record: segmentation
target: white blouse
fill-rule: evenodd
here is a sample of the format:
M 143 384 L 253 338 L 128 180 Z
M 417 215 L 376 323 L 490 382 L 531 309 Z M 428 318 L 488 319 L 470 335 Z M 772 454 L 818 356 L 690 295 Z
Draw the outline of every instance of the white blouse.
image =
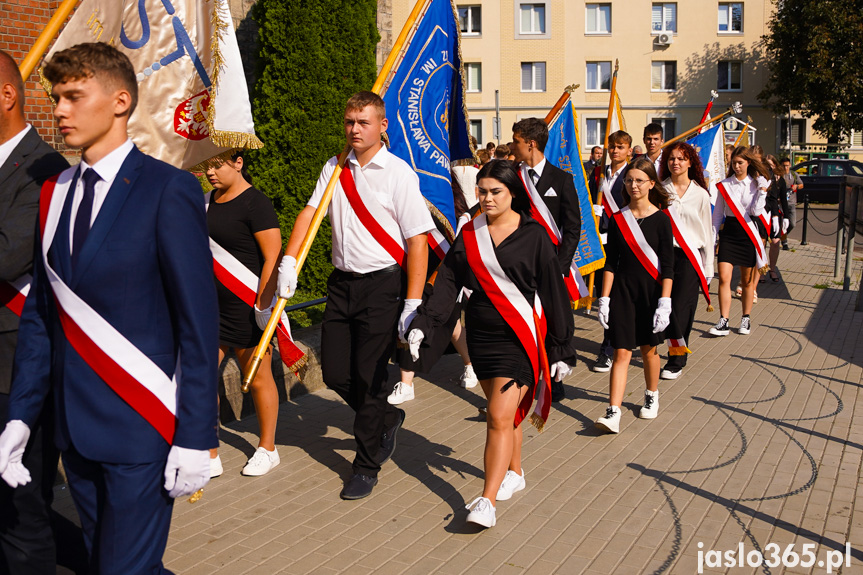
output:
M 728 192 L 731 198 L 736 199 L 741 206 L 753 217 L 760 215 L 764 209 L 766 201 L 766 190 L 769 184 L 761 175 L 754 179 L 747 175 L 743 180 L 739 180 L 734 176 L 730 176 L 721 182 Z M 734 217 L 734 213 L 724 200 L 722 195 L 718 194 L 712 220 L 714 229 L 718 234 L 718 229 L 725 217 Z
M 692 244 L 690 248 L 699 251 L 704 267 L 705 277 L 714 277 L 714 234 L 711 222 L 711 202 L 709 192 L 691 181 L 682 198 L 678 196 L 670 177 L 662 183 L 671 198 L 670 203 L 674 205 L 684 229 L 683 233 Z M 680 247 L 675 238 L 674 247 Z

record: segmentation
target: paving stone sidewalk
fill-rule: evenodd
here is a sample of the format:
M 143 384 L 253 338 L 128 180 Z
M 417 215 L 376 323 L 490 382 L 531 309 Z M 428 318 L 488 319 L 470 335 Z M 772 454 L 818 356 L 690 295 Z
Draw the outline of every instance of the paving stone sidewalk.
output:
M 652 421 L 636 419 L 644 385 L 639 360 L 632 361 L 619 436 L 599 435 L 592 425 L 607 403 L 608 375 L 589 372 L 601 334 L 597 320 L 577 312 L 575 325 L 581 361 L 566 382 L 567 399 L 554 407 L 544 433 L 525 427 L 524 460 L 528 488 L 497 506 L 497 526 L 483 532 L 465 524 L 465 504 L 481 494 L 485 424 L 477 409 L 485 403 L 479 387 L 468 391 L 457 386 L 461 367 L 457 355 L 444 358 L 428 379 L 417 379 L 417 398 L 403 406 L 408 414 L 393 460 L 385 465 L 372 497 L 356 502 L 341 501 L 338 494 L 350 471 L 353 449 L 351 410 L 330 391 L 307 395 L 281 406 L 277 442 L 282 464 L 263 478 L 242 478 L 240 469 L 256 447 L 256 421 L 251 417 L 222 428 L 224 475 L 210 482 L 200 503 L 177 502 L 165 562 L 177 574 L 493 573 L 508 574 L 698 573 L 700 560 L 705 573 L 826 573 L 828 567 L 721 567 L 709 550 L 771 551 L 777 543 L 780 557 L 790 543 L 799 555 L 809 543 L 818 561 L 826 561 L 828 551 L 850 551 L 851 567 L 841 567 L 841 573 L 863 573 L 863 491 L 860 484 L 863 428 L 863 312 L 854 312 L 855 295 L 832 282 L 832 248 L 792 245 L 796 250 L 780 253 L 781 283 L 759 284 L 751 335 L 711 338 L 706 332 L 719 316 L 700 305 L 690 346 L 694 352 L 681 379 L 660 384 L 660 416 Z M 67 514 L 73 513 L 67 491 L 60 490 L 56 506 Z M 740 325 L 740 303 L 733 301 L 732 326 Z M 862 263 L 855 262 L 854 286 L 858 285 Z

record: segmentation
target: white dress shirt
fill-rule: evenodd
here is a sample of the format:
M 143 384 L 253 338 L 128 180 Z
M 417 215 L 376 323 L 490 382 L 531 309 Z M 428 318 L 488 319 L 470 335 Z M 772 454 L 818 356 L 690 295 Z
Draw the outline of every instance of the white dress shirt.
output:
M 2 144 L 0 144 L 0 168 L 4 165 L 13 151 L 31 128 L 31 127 L 28 123 L 24 129 Z
M 525 166 L 530 170 L 532 169 L 536 174 L 533 184 L 536 185 L 540 179 L 542 175 L 544 168 L 546 164 L 546 159 L 543 155 L 543 158 L 535 165 L 537 166 L 531 167 L 525 163 Z
M 749 213 L 752 218 L 757 217 L 764 209 L 766 201 L 766 189 L 768 184 L 766 180 L 759 176 L 756 180 L 747 175 L 742 181 L 732 175 L 721 182 L 727 190 L 730 197 L 737 200 L 741 207 Z M 716 231 L 726 217 L 735 217 L 731 209 L 726 203 L 722 195 L 718 194 L 713 216 L 713 226 Z M 745 225 L 744 221 L 739 224 Z
M 378 201 L 397 223 L 401 232 L 400 245 L 407 251 L 406 238 L 427 233 L 435 227 L 425 200 L 420 191 L 418 176 L 405 161 L 390 153 L 385 146 L 364 166 L 360 167 L 353 150 L 349 154 L 347 161 L 361 170 Z M 332 231 L 332 263 L 339 270 L 357 273 L 370 273 L 397 263 L 364 226 L 354 211 L 341 187 L 338 185 L 328 209 Z M 333 157 L 323 167 L 314 192 L 307 205 L 315 208 L 319 205 L 330 178 L 336 168 L 338 157 Z
M 73 248 L 75 223 L 78 209 L 83 198 L 84 186 L 82 175 L 90 167 L 102 178 L 94 184 L 94 195 L 90 221 L 91 228 L 123 163 L 135 145 L 129 138 L 125 142 L 91 166 L 82 159 L 80 163 L 76 185 L 73 195 L 70 218 L 69 233 L 70 254 Z
M 669 177 L 662 183 L 671 198 L 670 204 L 674 205 L 680 220 L 685 236 L 691 243 L 690 248 L 700 252 L 706 277 L 714 277 L 714 253 L 713 249 L 714 241 L 711 211 L 710 193 L 691 181 L 682 198 L 677 193 Z M 675 247 L 680 247 L 675 237 L 673 242 Z

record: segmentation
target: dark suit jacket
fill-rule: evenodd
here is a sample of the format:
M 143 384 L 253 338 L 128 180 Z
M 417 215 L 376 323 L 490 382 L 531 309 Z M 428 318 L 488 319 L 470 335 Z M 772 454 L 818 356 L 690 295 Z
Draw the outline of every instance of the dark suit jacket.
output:
M 572 175 L 546 161 L 536 188 L 552 215 L 561 233 L 562 237 L 558 250 L 558 258 L 562 272 L 568 276 L 572 263 L 572 259 L 579 243 L 581 230 L 581 218 L 579 202 Z M 556 195 L 547 195 L 552 188 Z
M 620 175 L 615 181 L 611 189 L 612 197 L 619 207 L 623 205 L 623 198 L 622 191 L 624 187 L 624 182 L 625 176 L 629 168 L 629 163 L 623 169 Z M 594 205 L 598 204 L 598 180 L 597 169 L 590 174 L 588 183 L 592 201 Z M 607 216 L 604 212 L 600 219 L 599 230 L 600 233 L 607 233 L 609 221 Z
M 34 235 L 38 210 L 39 191 L 43 182 L 69 166 L 68 162 L 49 145 L 40 138 L 35 129 L 31 127 L 0 168 L 0 281 L 13 281 L 32 271 Z M 14 346 L 5 344 L 12 339 L 4 338 L 0 348 L 0 393 L 6 393 L 10 391 Z M 18 330 L 19 317 L 0 303 L 0 334 Z
M 202 191 L 194 176 L 140 153 L 135 147 L 125 159 L 83 245 L 76 268 L 72 270 L 69 240 L 69 228 L 72 192 L 68 194 L 47 259 L 59 276 L 81 298 L 171 378 L 178 362 L 182 375 L 178 386 L 175 444 L 186 448 L 203 449 L 217 447 L 218 311 Z M 33 424 L 48 393 L 53 389 L 55 400 L 56 443 L 62 451 L 73 445 L 84 458 L 100 462 L 137 464 L 165 460 L 170 446 L 157 431 L 122 399 L 93 371 L 66 339 L 41 256 L 41 234 L 39 234 L 31 289 L 21 318 L 9 417 Z M 77 168 L 69 168 L 60 178 L 77 178 Z

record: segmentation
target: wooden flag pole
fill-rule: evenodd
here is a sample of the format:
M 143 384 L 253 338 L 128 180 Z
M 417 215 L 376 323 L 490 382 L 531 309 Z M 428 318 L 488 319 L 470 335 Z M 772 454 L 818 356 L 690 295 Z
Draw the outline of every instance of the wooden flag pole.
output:
M 555 104 L 546 116 L 545 119 L 546 124 L 549 125 L 553 122 L 565 104 L 570 100 L 571 94 L 573 92 L 579 87 L 579 84 L 573 84 L 564 88 L 564 91 Z
M 718 116 L 710 119 L 675 137 L 665 142 L 662 146 L 663 149 L 672 144 L 698 131 L 704 127 L 714 124 L 722 120 L 728 115 L 742 112 L 742 107 L 739 102 L 735 102 L 730 108 Z
M 744 126 L 737 138 L 733 144 L 735 148 L 738 146 L 745 134 L 747 134 L 748 128 L 752 122 L 751 117 L 747 116 L 747 122 Z
M 314 215 L 296 258 L 297 262 L 296 269 L 299 274 L 326 213 L 351 147 L 346 144 L 338 159 L 338 163 L 330 179 Z M 418 0 L 404 25 L 375 81 L 372 90 L 376 95 L 380 93 L 412 29 L 429 0 Z M 243 393 L 247 393 L 268 348 L 287 302 L 285 298 L 278 298 L 263 334 L 254 354 L 248 371 L 245 375 L 241 388 Z
M 68 17 L 73 11 L 79 0 L 63 0 L 51 18 L 22 62 L 19 67 L 22 77 L 26 81 L 29 77 L 42 57 L 48 49 L 51 43 Z

